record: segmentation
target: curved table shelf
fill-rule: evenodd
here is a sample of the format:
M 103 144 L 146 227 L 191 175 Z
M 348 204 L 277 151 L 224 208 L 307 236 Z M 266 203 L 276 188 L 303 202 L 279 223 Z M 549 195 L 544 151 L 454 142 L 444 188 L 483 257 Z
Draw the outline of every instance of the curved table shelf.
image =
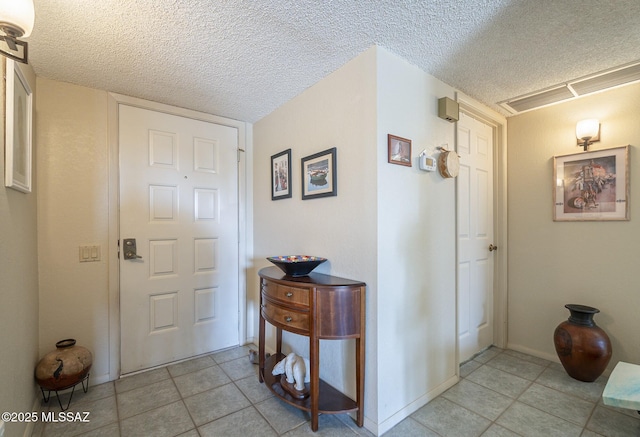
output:
M 334 414 L 357 411 L 359 405 L 353 400 L 321 379 L 319 381 L 319 391 L 318 412 L 324 414 Z M 304 399 L 297 399 L 293 397 L 283 389 L 279 381 L 279 376 L 272 375 L 272 370 L 276 363 L 285 358 L 285 354 L 275 354 L 266 359 L 263 376 L 264 382 L 269 389 L 278 397 L 294 407 L 310 412 L 312 411 L 311 404 L 311 396 Z
M 287 276 L 275 266 L 259 270 L 260 281 L 259 370 L 259 380 L 266 383 L 267 387 L 279 398 L 295 407 L 310 413 L 312 431 L 318 430 L 318 413 L 333 414 L 356 411 L 357 415 L 356 422 L 358 426 L 363 427 L 364 414 L 365 310 L 365 289 L 366 285 L 362 282 L 315 273 L 302 277 L 293 277 Z M 356 401 L 352 399 L 319 378 L 320 358 L 319 339 L 328 340 L 355 339 L 356 388 Z M 284 390 L 280 383 L 280 376 L 273 376 L 271 372 L 274 366 L 286 356 L 282 352 L 282 331 L 291 332 L 309 337 L 309 371 L 310 381 L 307 385 L 309 396 L 303 399 L 296 398 Z M 265 325 L 267 321 L 276 328 L 276 354 L 265 359 Z

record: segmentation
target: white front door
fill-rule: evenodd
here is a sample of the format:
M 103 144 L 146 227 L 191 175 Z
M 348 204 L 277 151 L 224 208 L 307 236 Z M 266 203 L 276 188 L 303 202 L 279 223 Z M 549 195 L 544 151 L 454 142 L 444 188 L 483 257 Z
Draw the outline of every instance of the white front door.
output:
M 120 104 L 118 109 L 120 166 L 120 261 L 121 373 L 125 374 L 239 344 L 238 239 L 238 132 L 235 128 Z M 132 254 L 133 242 L 135 238 L 136 253 Z
M 493 278 L 494 264 L 492 247 L 494 222 L 493 215 L 493 131 L 491 127 L 461 112 L 457 127 L 457 151 L 460 156 L 460 171 L 457 179 L 458 279 L 458 314 L 459 360 L 463 362 L 469 359 L 475 354 L 493 343 Z

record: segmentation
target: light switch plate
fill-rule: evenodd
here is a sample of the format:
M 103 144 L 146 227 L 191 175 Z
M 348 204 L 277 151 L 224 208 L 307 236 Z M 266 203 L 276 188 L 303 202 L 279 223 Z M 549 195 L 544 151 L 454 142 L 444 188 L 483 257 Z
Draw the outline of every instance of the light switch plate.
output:
M 101 247 L 98 245 L 92 245 L 88 246 L 79 246 L 79 262 L 96 262 L 101 260 Z

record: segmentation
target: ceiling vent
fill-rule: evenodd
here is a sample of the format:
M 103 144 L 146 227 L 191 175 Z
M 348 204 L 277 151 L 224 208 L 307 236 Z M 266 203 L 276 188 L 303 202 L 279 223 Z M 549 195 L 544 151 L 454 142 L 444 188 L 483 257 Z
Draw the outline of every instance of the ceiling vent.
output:
M 640 63 L 635 63 L 580 78 L 570 82 L 522 96 L 498 103 L 501 106 L 513 114 L 516 114 L 561 102 L 616 87 L 629 84 L 640 81 Z
M 534 94 L 508 101 L 506 104 L 514 113 L 518 113 L 548 105 L 569 99 L 575 97 L 571 90 L 565 86 L 560 87 L 544 91 L 538 92 Z
M 570 84 L 571 88 L 575 91 L 578 96 L 581 96 L 589 94 L 618 86 L 628 84 L 640 80 L 640 64 L 636 64 L 624 68 L 612 71 L 599 75 L 581 80 L 576 81 Z

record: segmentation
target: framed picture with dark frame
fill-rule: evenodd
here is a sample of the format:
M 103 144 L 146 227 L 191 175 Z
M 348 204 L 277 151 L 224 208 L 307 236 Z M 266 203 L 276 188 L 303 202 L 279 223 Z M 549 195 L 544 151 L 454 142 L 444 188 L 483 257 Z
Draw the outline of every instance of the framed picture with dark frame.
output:
M 410 167 L 412 166 L 411 157 L 411 148 L 412 140 L 403 138 L 394 135 L 388 134 L 388 162 L 391 163 Z
M 5 186 L 29 194 L 32 190 L 32 145 L 33 93 L 27 81 L 17 63 L 11 59 L 7 59 L 6 66 L 6 86 L 5 93 L 6 101 L 5 106 L 6 110 L 5 123 L 6 136 L 5 147 Z
M 271 174 L 272 200 L 278 200 L 292 197 L 291 182 L 292 178 L 291 161 L 291 149 L 287 149 L 277 154 L 271 156 Z
M 584 152 L 554 157 L 554 170 L 553 174 L 554 192 L 554 221 L 597 221 L 630 220 L 629 213 L 629 145 L 615 148 Z
M 318 153 L 302 158 L 301 162 L 302 166 L 302 199 L 304 200 L 332 196 L 337 196 L 337 152 L 335 147 Z

